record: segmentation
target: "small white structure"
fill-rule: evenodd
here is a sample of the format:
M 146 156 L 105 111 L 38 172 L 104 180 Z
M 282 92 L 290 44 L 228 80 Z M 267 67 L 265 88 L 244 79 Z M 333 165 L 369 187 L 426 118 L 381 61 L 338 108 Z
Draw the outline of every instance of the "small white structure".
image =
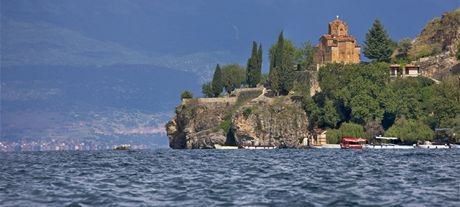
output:
M 393 64 L 391 65 L 390 66 L 390 77 L 394 78 L 399 77 L 416 77 L 420 75 L 420 67 L 416 65 L 412 64 L 408 64 L 404 66 L 399 64 Z

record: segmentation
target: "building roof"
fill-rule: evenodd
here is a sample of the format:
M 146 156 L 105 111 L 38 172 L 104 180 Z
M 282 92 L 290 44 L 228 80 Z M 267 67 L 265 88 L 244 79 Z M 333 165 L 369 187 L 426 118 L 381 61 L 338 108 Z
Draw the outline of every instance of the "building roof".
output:
M 405 65 L 405 68 L 419 68 L 419 66 L 414 64 L 409 64 Z M 401 66 L 401 64 L 391 64 L 390 67 L 393 68 L 400 68 Z

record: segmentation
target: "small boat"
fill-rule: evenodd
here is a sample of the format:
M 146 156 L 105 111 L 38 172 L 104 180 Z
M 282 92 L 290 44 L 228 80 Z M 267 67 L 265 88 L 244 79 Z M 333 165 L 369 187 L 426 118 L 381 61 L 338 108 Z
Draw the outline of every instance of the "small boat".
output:
M 130 150 L 131 146 L 132 145 L 127 144 L 124 144 L 115 146 L 114 147 L 113 149 L 116 150 Z
M 404 145 L 386 144 L 376 144 L 378 145 L 372 144 L 367 144 L 363 146 L 366 149 L 414 149 L 417 147 L 414 145 Z
M 247 149 L 275 149 L 279 148 L 277 146 L 267 145 L 241 145 L 240 148 Z
M 341 141 L 340 145 L 342 149 L 362 149 L 364 144 L 367 142 L 367 139 L 363 138 L 342 138 Z
M 450 144 L 450 147 L 454 149 L 460 149 L 460 144 Z
M 215 149 L 238 149 L 238 146 L 229 146 L 217 144 L 214 145 Z
M 393 143 L 395 142 L 399 141 L 399 138 L 395 137 L 386 137 L 379 136 L 375 137 L 375 138 L 381 142 L 378 144 L 367 144 L 363 146 L 364 148 L 369 149 L 415 149 L 416 147 L 416 145 L 399 145 Z M 391 143 L 383 143 L 385 142 L 389 142 Z
M 449 149 L 452 148 L 448 145 L 447 144 L 443 145 L 437 145 L 429 144 L 425 144 L 423 145 L 418 145 L 418 148 L 427 149 Z
M 420 148 L 425 149 L 450 149 L 451 147 L 449 145 L 445 144 L 443 145 L 433 144 L 429 141 L 426 141 L 422 144 L 417 146 Z
M 311 146 L 311 148 L 318 149 L 339 149 L 341 148 L 340 144 L 325 144 L 321 145 L 317 145 Z

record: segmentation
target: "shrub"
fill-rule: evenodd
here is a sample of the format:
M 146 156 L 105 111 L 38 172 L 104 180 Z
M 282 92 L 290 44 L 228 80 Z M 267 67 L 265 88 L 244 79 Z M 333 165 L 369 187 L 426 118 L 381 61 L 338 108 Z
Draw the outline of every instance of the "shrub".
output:
M 412 120 L 400 119 L 395 122 L 395 124 L 386 131 L 385 136 L 392 136 L 399 137 L 402 142 L 407 144 L 411 144 L 415 143 L 419 140 L 428 141 L 432 141 L 434 136 L 434 132 L 425 124 L 420 121 Z
M 244 117 L 246 117 L 246 118 L 250 115 L 251 115 L 252 112 L 252 108 L 245 108 L 243 112 Z
M 192 92 L 191 92 L 187 90 L 186 90 L 182 92 L 180 96 L 182 101 L 182 99 L 189 99 L 193 98 L 193 96 Z

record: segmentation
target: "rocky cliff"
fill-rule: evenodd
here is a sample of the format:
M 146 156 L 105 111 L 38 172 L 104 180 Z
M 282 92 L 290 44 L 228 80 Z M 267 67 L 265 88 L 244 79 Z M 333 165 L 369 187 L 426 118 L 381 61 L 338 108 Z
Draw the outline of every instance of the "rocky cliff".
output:
M 235 103 L 234 99 L 197 99 L 195 100 L 189 100 L 185 101 L 180 105 L 176 107 L 176 116 L 166 124 L 166 129 L 169 140 L 170 147 L 174 149 L 199 149 L 214 148 L 215 143 L 223 145 L 226 143 L 226 133 L 219 126 L 224 120 L 225 115 L 231 110 Z
M 274 145 L 280 147 L 294 148 L 299 147 L 302 140 L 308 136 L 308 118 L 301 105 L 288 96 L 271 98 L 262 93 L 262 89 L 259 88 L 237 93 L 236 97 L 212 99 L 191 99 L 184 102 L 176 108 L 176 115 L 171 121 L 166 124 L 166 129 L 169 139 L 170 147 L 174 149 L 193 149 L 214 148 L 214 144 L 229 145 Z
M 414 40 L 409 54 L 421 68 L 423 73 L 427 76 L 435 78 L 440 78 L 444 77 L 453 71 L 453 69 L 458 63 L 455 54 L 460 41 L 460 8 L 457 10 L 443 14 L 441 18 L 436 18 L 429 22 L 418 36 Z
M 300 147 L 300 144 L 303 139 L 308 137 L 308 118 L 300 103 L 293 102 L 290 97 L 277 97 L 275 98 L 265 98 L 252 101 L 239 109 L 233 116 L 232 121 L 232 130 L 235 142 L 240 145 L 273 145 L 281 147 L 294 148 Z

